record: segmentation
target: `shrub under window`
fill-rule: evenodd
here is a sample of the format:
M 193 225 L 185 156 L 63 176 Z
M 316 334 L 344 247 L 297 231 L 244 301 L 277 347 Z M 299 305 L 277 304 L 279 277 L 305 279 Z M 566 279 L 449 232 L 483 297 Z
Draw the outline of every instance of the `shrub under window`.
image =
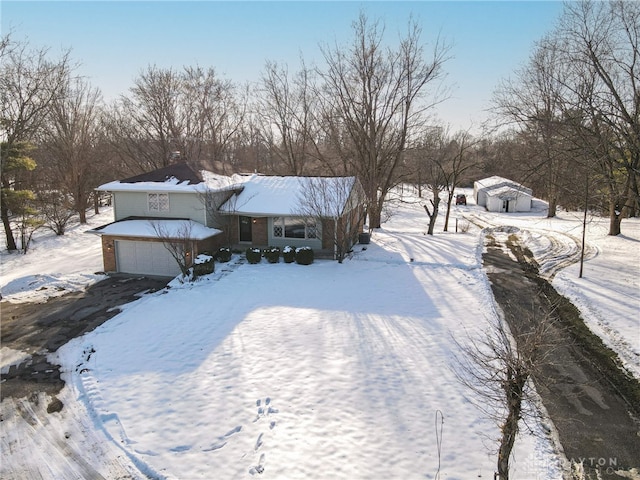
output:
M 311 247 L 300 247 L 296 249 L 295 256 L 296 262 L 301 265 L 309 265 L 313 263 L 314 259 L 314 253 Z
M 264 250 L 263 254 L 269 263 L 278 263 L 281 251 L 279 247 L 269 247 Z
M 246 255 L 247 261 L 251 264 L 256 264 L 260 262 L 262 257 L 262 253 L 261 249 L 251 247 L 246 250 Z
M 290 246 L 285 246 L 282 250 L 282 255 L 285 263 L 293 263 L 295 260 L 295 248 Z

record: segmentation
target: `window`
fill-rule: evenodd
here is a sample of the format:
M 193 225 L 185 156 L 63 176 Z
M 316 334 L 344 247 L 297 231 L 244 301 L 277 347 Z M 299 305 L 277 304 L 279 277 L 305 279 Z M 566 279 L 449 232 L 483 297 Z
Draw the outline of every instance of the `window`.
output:
M 273 220 L 273 228 L 272 232 L 274 237 L 281 238 L 308 239 L 315 239 L 319 237 L 319 227 L 318 227 L 315 219 L 306 219 L 298 217 L 275 217 Z
M 148 193 L 148 208 L 150 212 L 169 212 L 169 193 Z

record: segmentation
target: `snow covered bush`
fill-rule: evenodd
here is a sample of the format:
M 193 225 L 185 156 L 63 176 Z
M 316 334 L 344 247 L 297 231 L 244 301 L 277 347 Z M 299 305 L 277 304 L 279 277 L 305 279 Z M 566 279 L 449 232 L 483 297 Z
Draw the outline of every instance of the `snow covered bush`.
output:
M 269 263 L 278 263 L 279 261 L 281 251 L 279 247 L 268 247 L 264 249 L 263 254 Z
M 297 263 L 301 265 L 310 265 L 314 260 L 314 253 L 311 247 L 298 247 L 295 252 L 295 258 Z
M 202 253 L 197 256 L 194 260 L 193 265 L 193 280 L 197 279 L 198 277 L 214 273 L 215 269 L 215 264 L 213 256 L 208 254 Z
M 282 250 L 282 255 L 285 263 L 293 263 L 295 260 L 295 253 L 296 253 L 294 248 L 290 246 L 285 246 Z
M 251 264 L 256 264 L 260 262 L 261 261 L 262 253 L 261 249 L 257 248 L 255 248 L 249 247 L 251 248 L 247 248 L 245 255 L 246 255 L 247 261 Z
M 218 262 L 223 263 L 229 262 L 231 258 L 231 250 L 227 247 L 220 247 L 215 256 L 215 258 Z

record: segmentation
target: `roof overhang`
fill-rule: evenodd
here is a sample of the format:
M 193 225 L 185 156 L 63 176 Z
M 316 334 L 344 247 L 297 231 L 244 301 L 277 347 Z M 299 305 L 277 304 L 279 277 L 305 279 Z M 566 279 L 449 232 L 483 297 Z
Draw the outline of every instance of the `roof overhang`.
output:
M 199 223 L 192 220 L 182 219 L 126 219 L 101 226 L 85 232 L 102 236 L 125 237 L 160 240 L 160 238 L 178 240 L 203 240 L 220 234 L 223 231 L 213 228 L 207 227 Z

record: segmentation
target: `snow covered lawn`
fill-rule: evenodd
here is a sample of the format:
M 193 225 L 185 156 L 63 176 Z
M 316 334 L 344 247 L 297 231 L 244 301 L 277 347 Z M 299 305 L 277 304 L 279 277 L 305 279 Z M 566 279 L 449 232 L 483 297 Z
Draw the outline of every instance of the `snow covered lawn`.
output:
M 472 226 L 469 233 L 424 235 L 427 220 L 421 205 L 404 205 L 364 250 L 358 245 L 355 257 L 343 264 L 320 260 L 310 266 L 277 264 L 239 265 L 226 274 L 217 273 L 194 284 L 174 284 L 170 290 L 144 296 L 96 330 L 63 346 L 56 354 L 65 371 L 64 410 L 55 416 L 75 416 L 83 429 L 110 440 L 110 453 L 124 456 L 144 474 L 171 479 L 304 478 L 435 478 L 440 464 L 440 478 L 492 478 L 496 463 L 492 440 L 500 433 L 469 401 L 467 392 L 456 380 L 450 368 L 456 349 L 453 337 L 463 341 L 469 331 L 481 335 L 487 319 L 496 315 L 488 281 L 481 267 L 482 239 L 478 228 Z M 587 281 L 574 281 L 573 266 L 557 275 L 555 281 L 583 300 L 581 307 L 593 314 L 595 324 L 607 326 L 630 352 L 627 362 L 639 365 L 632 353 L 640 350 L 637 331 L 640 223 L 624 222 L 625 238 L 609 240 L 599 229 L 588 239 L 598 246 L 598 255 L 587 263 Z M 562 476 L 549 439 L 535 438 L 525 431 L 516 444 L 513 479 L 558 479 Z M 532 229 L 531 239 L 542 229 L 559 242 L 574 232 L 580 220 L 567 215 L 549 222 L 540 211 L 520 216 L 487 214 L 469 205 L 453 212 L 458 217 L 472 213 L 490 221 Z M 29 456 L 19 449 L 9 453 L 3 450 L 2 469 L 8 471 Z M 53 478 L 67 477 L 64 464 L 48 466 Z M 3 422 L 3 433 L 22 424 L 10 417 Z M 545 239 L 538 238 L 537 254 L 543 255 Z M 58 267 L 51 249 L 52 269 L 41 267 L 43 274 Z M 622 281 L 626 285 L 623 296 L 616 295 Z M 619 257 L 612 271 L 607 263 Z M 99 239 L 92 238 L 99 254 Z M 438 411 L 445 417 L 441 428 Z M 15 282 L 21 274 L 11 271 Z

